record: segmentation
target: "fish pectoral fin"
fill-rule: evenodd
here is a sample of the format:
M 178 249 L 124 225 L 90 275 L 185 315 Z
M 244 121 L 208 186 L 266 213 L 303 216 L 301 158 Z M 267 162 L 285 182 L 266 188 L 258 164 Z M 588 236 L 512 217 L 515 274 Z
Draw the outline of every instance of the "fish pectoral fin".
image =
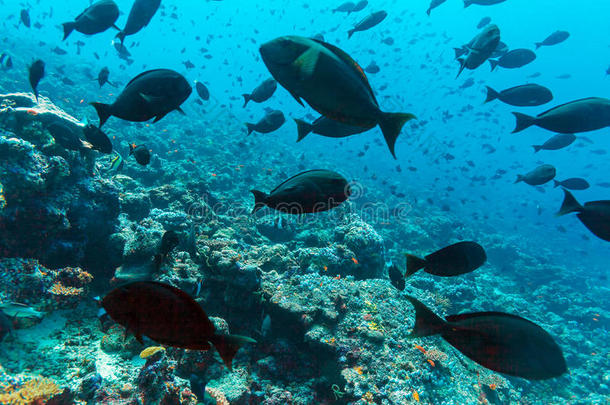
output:
M 299 68 L 299 72 L 303 78 L 308 78 L 312 76 L 315 70 L 320 54 L 318 50 L 314 48 L 310 48 L 298 57 L 293 63 L 293 65 Z
M 302 106 L 304 106 L 304 105 L 300 97 L 293 92 L 291 90 L 290 93 L 297 102 Z
M 163 99 L 163 97 L 155 96 L 148 95 L 143 93 L 139 93 L 142 98 L 148 103 L 151 104 L 155 104 L 161 102 Z
M 182 107 L 177 107 L 176 110 L 177 111 L 183 115 L 187 115 L 186 114 L 181 108 Z

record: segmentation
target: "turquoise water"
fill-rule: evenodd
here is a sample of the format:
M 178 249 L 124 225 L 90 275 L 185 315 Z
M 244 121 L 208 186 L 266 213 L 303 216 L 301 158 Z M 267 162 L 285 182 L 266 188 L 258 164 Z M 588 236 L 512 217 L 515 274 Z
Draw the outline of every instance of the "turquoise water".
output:
M 452 404 L 472 403 L 605 404 L 610 398 L 608 243 L 590 232 L 574 214 L 556 217 L 565 194 L 551 182 L 536 187 L 513 181 L 543 163 L 556 167 L 556 179 L 585 178 L 591 187 L 573 193 L 579 203 L 609 199 L 609 127 L 576 135 L 578 140 L 562 150 L 534 152 L 533 147 L 556 133 L 536 126 L 512 135 L 515 111 L 536 115 L 558 105 L 586 97 L 608 97 L 610 90 L 609 2 L 590 0 L 508 0 L 497 5 L 463 7 L 462 1 L 450 0 L 427 13 L 428 1 L 369 1 L 364 10 L 349 14 L 333 11 L 341 2 L 301 1 L 164 1 L 148 25 L 124 41 L 130 61 L 120 59 L 114 47 L 115 28 L 89 37 L 75 31 L 63 42 L 61 24 L 74 19 L 90 2 L 80 1 L 22 3 L 0 0 L 2 71 L 0 82 L 0 296 L 6 319 L 0 319 L 0 403 L 43 403 L 63 390 L 67 403 L 223 403 L 221 397 L 233 404 L 411 403 Z M 375 61 L 381 72 L 366 74 L 382 111 L 412 113 L 418 118 L 405 124 L 396 142 L 396 159 L 392 158 L 379 127 L 340 140 L 311 134 L 298 143 L 294 118 L 311 122 L 321 114 L 297 103 L 281 82 L 270 99 L 243 107 L 243 97 L 271 75 L 259 52 L 261 45 L 283 35 L 310 37 L 319 34 L 364 67 Z M 439 337 L 409 338 L 415 317 L 406 295 L 415 297 L 440 315 L 496 310 L 525 317 L 544 328 L 561 348 L 569 370 L 558 377 L 537 381 L 493 372 L 472 361 Z M 236 354 L 231 372 L 213 350 L 187 350 L 145 336 L 144 344 L 124 335 L 122 322 L 97 315 L 100 304 L 93 298 L 133 280 L 155 280 L 178 287 L 197 301 L 221 331 L 255 338 Z M 131 122 L 112 116 L 102 128 L 114 146 L 112 154 L 66 148 L 49 132 L 52 121 L 75 128 L 99 121 L 91 102 L 112 103 L 135 76 L 160 67 L 182 74 L 194 89 L 179 111 L 173 111 L 158 122 Z M 269 192 L 290 177 L 311 168 L 337 171 L 350 185 L 351 197 L 333 211 L 293 216 L 266 208 L 253 215 L 252 189 Z M 422 271 L 407 279 L 404 292 L 392 287 L 387 272 L 392 264 L 404 269 L 404 252 L 424 256 L 463 239 L 477 241 L 487 252 L 486 264 L 471 273 L 453 277 L 437 277 Z M 478 22 L 489 16 L 510 49 L 534 49 L 537 60 L 520 68 L 490 70 L 489 62 L 460 74 L 454 51 L 479 34 Z M 555 99 L 538 107 L 513 107 L 497 100 L 484 104 L 487 85 L 498 91 L 532 82 L 550 88 Z M 269 108 L 283 111 L 286 121 L 277 131 L 247 135 L 245 123 L 259 122 Z M 12 395 L 38 376 L 50 379 L 57 390 L 16 400 Z M 45 75 L 38 86 L 39 104 L 30 95 L 28 68 L 36 58 L 45 61 Z M 389 14 L 379 25 L 348 38 L 347 31 L 371 13 L 381 9 Z M 179 241 L 157 267 L 154 261 L 166 231 L 176 232 Z M 130 156 L 129 144 L 144 145 L 153 157 L 145 167 Z M 535 49 L 535 44 L 559 29 L 571 34 L 565 42 Z M 124 27 L 133 1 L 118 0 L 118 27 Z M 168 348 L 144 360 L 138 356 L 143 349 L 159 343 Z M 107 66 L 111 83 L 100 87 L 95 78 Z M 195 90 L 196 81 L 205 84 L 211 96 L 203 101 Z M 30 28 L 19 22 L 22 9 L 29 10 Z M 125 161 L 120 170 L 111 164 L 117 155 Z

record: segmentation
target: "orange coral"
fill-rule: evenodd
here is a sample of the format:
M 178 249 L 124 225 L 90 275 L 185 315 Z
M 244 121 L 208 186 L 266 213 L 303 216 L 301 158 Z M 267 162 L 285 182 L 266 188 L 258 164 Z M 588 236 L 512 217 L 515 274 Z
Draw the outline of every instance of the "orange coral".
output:
M 80 288 L 64 286 L 61 282 L 55 282 L 52 286 L 48 291 L 50 293 L 54 295 L 61 296 L 79 296 L 83 293 L 84 289 Z
M 60 388 L 51 380 L 46 378 L 38 377 L 26 382 L 18 388 L 10 387 L 4 387 L 5 392 L 0 394 L 0 404 L 23 405 L 29 405 L 35 403 L 42 403 L 54 395 L 61 392 Z

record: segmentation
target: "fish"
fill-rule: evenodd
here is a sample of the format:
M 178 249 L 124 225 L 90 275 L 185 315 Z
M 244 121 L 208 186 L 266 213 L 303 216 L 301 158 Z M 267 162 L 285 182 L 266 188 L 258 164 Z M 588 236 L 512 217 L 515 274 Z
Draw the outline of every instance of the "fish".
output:
M 97 78 L 98 83 L 100 87 L 101 88 L 104 84 L 108 83 L 112 85 L 108 80 L 109 79 L 109 75 L 110 73 L 108 68 L 107 67 L 103 67 L 100 71 Z
M 498 92 L 486 85 L 487 91 L 487 96 L 485 103 L 498 99 L 507 104 L 514 106 L 526 107 L 543 105 L 553 100 L 553 93 L 547 88 L 543 86 L 535 84 L 527 84 L 514 87 Z
M 509 69 L 513 69 L 522 67 L 532 62 L 536 59 L 536 55 L 532 50 L 522 48 L 509 51 L 498 59 L 489 59 L 492 71 L 494 71 L 498 66 Z
M 20 21 L 25 27 L 30 28 L 31 26 L 31 21 L 29 13 L 30 12 L 26 9 L 22 9 L 20 12 Z
M 391 284 L 397 289 L 400 291 L 404 290 L 406 285 L 405 283 L 405 279 L 404 275 L 396 265 L 392 264 L 388 269 L 388 273 L 390 280 Z
M 97 127 L 93 124 L 89 124 L 84 127 L 83 132 L 87 140 L 91 146 L 91 148 L 105 154 L 110 154 L 113 150 L 113 146 L 108 136 Z
M 327 117 L 345 124 L 370 128 L 375 125 L 379 125 L 392 155 L 395 159 L 395 142 L 405 123 L 417 117 L 411 113 L 390 113 L 382 112 L 366 76 L 358 64 L 342 50 L 332 45 L 306 38 L 294 36 L 287 36 L 275 39 L 262 45 L 260 51 L 263 61 L 277 82 L 288 90 L 302 106 L 302 98 L 315 110 Z
M 255 131 L 264 134 L 273 132 L 279 129 L 285 122 L 285 116 L 281 111 L 277 110 L 271 110 L 266 113 L 264 117 L 255 124 L 251 123 L 245 123 L 248 131 L 248 135 Z
M 364 70 L 366 73 L 375 74 L 380 72 L 380 68 L 373 60 L 368 66 L 364 68 Z
M 151 156 L 149 149 L 144 145 L 140 145 L 130 144 L 129 147 L 129 156 L 134 155 L 135 159 L 137 163 L 143 166 L 147 166 L 150 162 Z
M 459 49 L 456 49 L 456 55 L 457 59 L 460 64 L 460 69 L 457 76 L 458 78 L 464 69 L 474 70 L 480 66 L 493 55 L 492 54 L 497 48 L 500 42 L 500 31 L 497 25 L 493 24 L 490 24 L 483 29 L 478 35 L 474 37 L 466 47 L 465 54 L 459 56 Z
M 310 124 L 300 119 L 294 119 L 297 126 L 298 137 L 296 142 L 299 142 L 305 138 L 309 133 L 313 133 L 327 137 L 334 138 L 342 138 L 365 132 L 374 127 L 364 128 L 360 126 L 355 126 L 347 125 L 337 121 L 321 116 Z
M 0 310 L 7 316 L 14 319 L 21 318 L 31 318 L 40 320 L 44 318 L 45 312 L 38 311 L 29 306 L 20 303 L 12 302 L 5 302 L 0 305 Z
M 154 257 L 154 262 L 158 272 L 158 270 L 163 262 L 165 261 L 170 252 L 174 249 L 179 245 L 180 241 L 178 233 L 172 230 L 169 230 L 164 233 L 162 237 L 158 252 Z
M 66 40 L 71 33 L 75 30 L 86 35 L 93 35 L 103 32 L 112 27 L 116 28 L 115 23 L 119 16 L 119 9 L 116 3 L 111 0 L 99 0 L 88 7 L 76 17 L 74 21 L 62 24 L 64 32 L 63 40 Z
M 570 32 L 558 30 L 551 34 L 546 39 L 541 42 L 535 42 L 536 50 L 543 46 L 551 46 L 556 45 L 565 41 L 570 37 Z
M 491 18 L 487 16 L 481 19 L 477 25 L 477 28 L 480 29 L 481 29 L 486 26 L 491 22 Z
M 338 12 L 342 12 L 350 14 L 353 10 L 356 4 L 350 1 L 348 2 L 342 3 L 341 5 L 334 9 L 333 8 L 333 13 Z
M 346 201 L 351 193 L 350 187 L 346 179 L 338 173 L 327 170 L 310 170 L 298 174 L 284 181 L 269 193 L 265 193 L 254 189 L 250 191 L 254 195 L 255 203 L 252 214 L 266 206 L 284 213 L 293 214 L 316 213 L 331 210 Z
M 38 59 L 30 65 L 29 70 L 29 81 L 36 98 L 37 103 L 38 101 L 38 96 L 39 94 L 37 89 L 40 82 L 45 75 L 45 64 L 42 60 Z
M 115 157 L 112 159 L 110 164 L 107 170 L 112 173 L 117 173 L 123 169 L 124 165 L 124 160 L 122 156 L 117 152 L 115 150 Z
M 270 78 L 265 80 L 258 86 L 249 94 L 243 94 L 244 102 L 243 108 L 245 108 L 249 101 L 253 101 L 257 103 L 261 103 L 267 100 L 272 97 L 275 92 L 277 88 L 277 82 L 274 78 Z
M 529 116 L 518 112 L 512 112 L 516 119 L 516 126 L 512 133 L 519 132 L 534 125 L 548 130 L 564 134 L 572 134 L 593 131 L 610 126 L 610 99 L 592 97 L 573 101 L 557 106 L 534 117 Z
M 556 215 L 561 216 L 571 213 L 577 213 L 578 218 L 591 232 L 602 240 L 610 242 L 610 200 L 605 200 L 588 202 L 583 205 L 580 204 L 568 190 L 564 189 L 564 200 L 559 211 Z
M 536 154 L 538 152 L 541 150 L 558 150 L 566 147 L 570 145 L 577 139 L 575 135 L 570 133 L 568 134 L 557 134 L 550 138 L 541 145 L 532 145 Z
M 175 71 L 166 69 L 157 69 L 143 72 L 131 80 L 112 104 L 107 104 L 96 102 L 90 103 L 97 111 L 100 120 L 99 127 L 103 125 L 111 115 L 121 119 L 134 122 L 142 122 L 154 118 L 155 124 L 170 112 L 175 110 L 182 112 L 180 106 L 191 94 L 192 88 L 184 77 Z
M 68 150 L 79 151 L 87 149 L 88 145 L 83 142 L 80 138 L 78 134 L 74 131 L 72 127 L 60 122 L 53 122 L 47 126 L 47 129 L 57 144 Z
M 590 187 L 589 183 L 584 179 L 580 178 L 570 178 L 565 180 L 561 181 L 554 180 L 554 187 L 556 188 L 560 186 L 566 189 L 571 190 L 585 190 Z
M 466 8 L 473 4 L 476 5 L 489 6 L 501 3 L 507 0 L 464 0 L 464 8 Z
M 116 36 L 122 44 L 126 36 L 135 34 L 148 25 L 156 13 L 162 0 L 135 0 L 130 11 L 126 25 Z
M 209 100 L 210 96 L 209 90 L 208 89 L 202 82 L 196 81 L 195 86 L 196 91 L 200 98 L 205 101 Z
M 421 269 L 430 274 L 444 277 L 455 276 L 472 272 L 482 266 L 487 259 L 486 253 L 482 246 L 475 242 L 469 241 L 463 241 L 443 248 L 422 258 L 409 254 L 406 255 L 406 268 L 405 277 L 409 277 Z
M 556 170 L 554 166 L 547 164 L 545 164 L 538 167 L 524 175 L 518 175 L 515 183 L 524 182 L 529 185 L 536 186 L 542 185 L 547 183 L 554 179 L 556 175 Z
M 438 335 L 467 357 L 485 368 L 501 373 L 530 380 L 544 380 L 558 377 L 567 372 L 567 366 L 561 349 L 550 334 L 538 325 L 520 316 L 501 312 L 480 312 L 449 315 L 444 320 L 435 314 L 426 306 L 414 297 L 405 296 L 414 307 L 416 312 L 415 325 L 408 338 L 417 338 Z
M 374 27 L 382 22 L 387 16 L 387 12 L 382 10 L 373 13 L 363 19 L 355 25 L 352 29 L 348 31 L 348 39 L 351 38 L 354 33 L 368 30 Z
M 431 15 L 431 11 L 446 2 L 446 0 L 431 0 L 430 4 L 426 12 L 426 13 L 429 17 Z
M 257 342 L 253 339 L 245 336 L 219 334 L 213 324 L 199 304 L 185 292 L 168 284 L 151 281 L 135 281 L 116 288 L 103 297 L 101 304 L 104 309 L 113 320 L 134 334 L 139 343 L 143 343 L 142 335 L 146 336 L 158 343 L 168 346 L 192 350 L 208 350 L 214 345 L 227 368 L 232 369 L 232 360 L 237 352 L 244 344 Z
M 359 2 L 355 4 L 354 9 L 353 7 L 352 12 L 358 12 L 363 10 L 368 5 L 368 1 L 366 0 L 360 0 Z

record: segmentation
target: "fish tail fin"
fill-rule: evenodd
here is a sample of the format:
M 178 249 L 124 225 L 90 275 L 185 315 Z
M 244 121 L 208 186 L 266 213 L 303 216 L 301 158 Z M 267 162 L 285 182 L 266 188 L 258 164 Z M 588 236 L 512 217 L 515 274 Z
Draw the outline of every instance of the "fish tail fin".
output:
M 214 346 L 218 352 L 224 363 L 229 370 L 232 370 L 232 361 L 238 350 L 244 345 L 248 343 L 257 343 L 254 339 L 245 336 L 235 335 L 213 335 L 210 341 Z
M 464 8 L 470 7 L 469 6 L 473 3 L 469 0 L 464 0 Z
M 542 43 L 538 42 L 536 44 L 535 42 L 536 50 L 538 50 L 542 45 Z
M 561 182 L 558 181 L 554 179 L 553 182 L 554 180 L 554 188 L 556 188 L 561 185 Z
M 429 8 L 426 12 L 426 13 L 429 17 L 431 14 L 431 8 Z
M 486 86 L 487 92 L 487 97 L 485 101 L 485 103 L 487 103 L 496 99 L 499 97 L 499 93 L 490 87 L 488 86 Z
M 532 146 L 534 149 L 535 153 L 539 152 L 542 148 L 542 145 L 532 145 Z
M 259 210 L 265 206 L 265 203 L 268 197 L 269 196 L 265 193 L 254 189 L 250 191 L 253 195 L 255 199 L 255 205 L 251 213 L 252 214 L 256 213 Z
M 562 216 L 574 212 L 582 212 L 583 207 L 574 197 L 567 189 L 563 189 L 565 197 L 561 207 L 559 211 L 555 216 Z
M 455 53 L 455 59 L 457 59 L 463 55 L 464 53 L 463 49 L 461 48 L 453 48 Z
M 517 175 L 517 179 L 515 180 L 514 184 L 521 182 L 524 180 L 524 176 L 522 175 Z
M 250 94 L 242 94 L 242 95 L 244 99 L 244 103 L 243 108 L 245 108 L 250 100 Z
M 308 134 L 312 132 L 314 126 L 302 120 L 298 119 L 294 119 L 295 122 L 297 126 L 298 135 L 297 142 L 299 142 L 305 138 Z
M 460 68 L 458 73 L 456 77 L 456 80 L 459 77 L 465 68 L 466 64 L 466 62 L 464 58 L 459 58 L 457 59 L 460 64 Z
M 348 33 L 348 39 L 350 39 L 355 32 L 355 30 L 351 29 L 353 30 L 349 30 Z
M 111 105 L 102 103 L 94 102 L 90 103 L 90 105 L 91 105 L 95 108 L 100 120 L 99 127 L 101 128 L 102 126 L 112 114 L 111 111 Z
M 416 118 L 415 115 L 408 113 L 383 113 L 379 121 L 379 125 L 392 155 L 396 160 L 395 151 L 395 142 L 406 122 Z
M 516 112 L 513 112 L 514 117 L 515 115 L 516 121 L 516 126 L 512 133 L 516 133 L 522 131 L 527 128 L 535 124 L 536 120 L 536 118 L 528 115 Z
M 255 124 L 249 123 L 244 124 L 246 125 L 247 129 L 247 135 L 250 135 L 254 130 L 254 128 Z
M 423 303 L 413 297 L 406 295 L 406 297 L 414 307 L 416 312 L 416 317 L 414 326 L 412 332 L 407 336 L 410 338 L 422 337 L 435 335 L 443 332 L 447 327 L 447 322 L 434 313 Z
M 120 32 L 114 37 L 119 39 L 121 43 L 122 46 L 124 41 L 124 40 L 126 36 L 125 32 L 121 30 Z
M 68 37 L 72 32 L 75 29 L 76 23 L 72 22 L 62 23 L 64 34 L 63 40 L 66 40 Z
M 427 263 L 426 263 L 425 259 L 410 254 L 406 254 L 406 268 L 405 277 L 409 277 L 421 269 L 425 267 Z
M 491 67 L 491 71 L 494 71 L 498 65 L 499 63 L 499 61 L 494 59 L 489 59 L 489 60 Z

